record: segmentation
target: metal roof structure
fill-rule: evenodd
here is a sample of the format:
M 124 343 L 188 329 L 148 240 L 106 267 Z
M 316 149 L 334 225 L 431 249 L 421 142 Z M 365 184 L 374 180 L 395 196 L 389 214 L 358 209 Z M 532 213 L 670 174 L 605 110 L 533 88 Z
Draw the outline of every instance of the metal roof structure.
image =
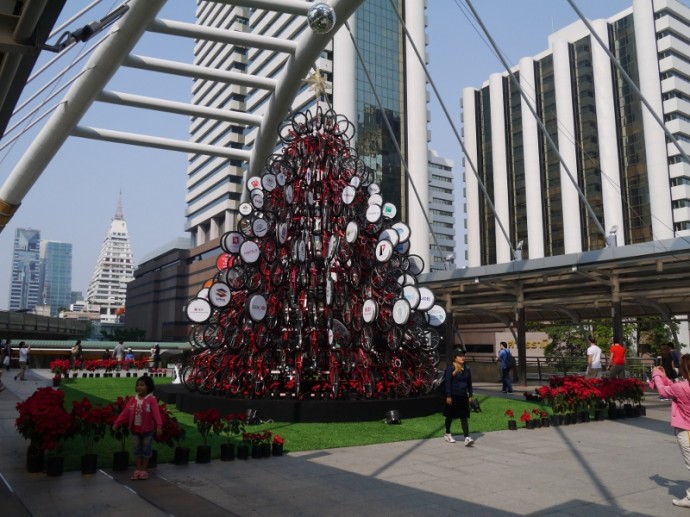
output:
M 436 302 L 452 313 L 455 324 L 496 323 L 512 326 L 517 322 L 517 311 L 524 308 L 526 321 L 567 321 L 576 323 L 584 320 L 611 318 L 614 305 L 620 301 L 620 314 L 622 318 L 657 316 L 664 318 L 686 319 L 690 309 L 690 240 L 682 237 L 668 240 L 637 244 L 532 260 L 513 261 L 509 263 L 429 273 L 420 277 L 420 284 L 430 288 L 436 297 Z

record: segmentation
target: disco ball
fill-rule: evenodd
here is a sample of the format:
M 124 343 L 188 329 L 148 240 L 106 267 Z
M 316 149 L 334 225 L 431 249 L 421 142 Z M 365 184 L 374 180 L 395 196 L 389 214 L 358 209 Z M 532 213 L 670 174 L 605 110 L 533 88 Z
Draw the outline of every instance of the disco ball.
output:
M 313 31 L 319 34 L 325 34 L 331 31 L 335 25 L 336 19 L 335 11 L 329 5 L 322 3 L 317 3 L 310 7 L 307 14 L 307 22 Z

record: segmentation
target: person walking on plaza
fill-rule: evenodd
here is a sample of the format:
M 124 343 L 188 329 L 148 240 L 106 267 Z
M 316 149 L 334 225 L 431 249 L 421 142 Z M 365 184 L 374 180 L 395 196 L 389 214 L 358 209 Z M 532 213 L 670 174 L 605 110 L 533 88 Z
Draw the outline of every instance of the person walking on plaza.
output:
M 586 378 L 599 378 L 601 374 L 601 356 L 602 352 L 600 347 L 598 347 L 593 336 L 589 336 L 588 340 L 589 344 L 587 351 L 587 365 Z
M 24 381 L 26 380 L 25 376 L 28 363 L 28 357 L 30 350 L 30 346 L 26 345 L 25 341 L 21 341 L 19 344 L 19 366 L 20 370 L 18 374 L 14 378 L 15 382 L 19 377 L 19 380 Z
M 119 361 L 123 361 L 125 356 L 125 350 L 124 345 L 122 341 L 119 341 L 117 345 L 114 347 L 113 354 L 114 358 Z
M 160 368 L 161 355 L 160 354 L 160 346 L 161 345 L 157 344 L 152 348 L 151 355 L 152 355 L 153 367 L 156 370 Z
M 513 393 L 512 381 L 510 378 L 510 353 L 506 342 L 502 341 L 500 344 L 500 349 L 497 357 L 497 361 L 500 362 L 502 377 L 502 389 L 503 393 Z
M 609 378 L 619 378 L 621 379 L 625 377 L 625 348 L 619 344 L 617 339 L 614 339 L 613 343 L 609 350 L 610 355 L 609 374 Z
M 665 372 L 666 376 L 670 379 L 674 381 L 678 378 L 679 361 L 676 358 L 674 353 L 673 355 L 674 350 L 672 350 L 668 344 L 661 345 L 661 361 L 660 366 L 662 366 Z
M 77 340 L 74 346 L 72 347 L 70 357 L 71 364 L 71 368 L 77 368 L 81 365 L 83 357 L 83 351 L 80 340 Z
M 154 380 L 149 376 L 142 376 L 137 379 L 135 387 L 136 395 L 128 400 L 123 410 L 114 422 L 112 427 L 114 431 L 123 424 L 132 432 L 134 452 L 136 459 L 136 467 L 131 480 L 145 480 L 149 478 L 147 470 L 149 461 L 152 454 L 154 431 L 157 437 L 162 434 L 162 421 L 157 400 L 153 394 L 154 388 Z
M 11 339 L 7 339 L 2 347 L 2 364 L 5 368 L 6 371 L 10 371 L 11 365 Z
M 684 354 L 680 361 L 680 373 L 682 380 L 675 382 L 668 378 L 662 366 L 653 367 L 651 383 L 658 392 L 660 397 L 671 400 L 671 425 L 673 429 L 686 467 L 690 470 L 690 354 Z M 687 488 L 685 498 L 672 500 L 673 505 L 681 507 L 690 508 L 690 488 Z
M 469 368 L 465 363 L 465 350 L 456 350 L 453 354 L 453 362 L 446 368 L 445 375 L 445 382 L 446 398 L 443 413 L 445 417 L 445 431 L 444 440 L 449 443 L 454 443 L 456 442 L 451 433 L 451 423 L 454 418 L 459 418 L 461 421 L 461 426 L 464 437 L 464 443 L 466 447 L 473 446 L 474 440 L 470 437 L 468 421 L 470 414 L 470 402 L 473 394 L 471 373 Z

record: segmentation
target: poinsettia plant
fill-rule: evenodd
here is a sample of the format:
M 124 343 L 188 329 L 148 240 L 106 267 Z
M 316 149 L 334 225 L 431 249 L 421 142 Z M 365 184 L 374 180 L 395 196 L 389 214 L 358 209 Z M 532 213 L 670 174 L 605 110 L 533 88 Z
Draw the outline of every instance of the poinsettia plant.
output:
M 120 444 L 120 451 L 127 451 L 127 443 L 130 433 L 129 428 L 125 425 L 118 426 L 115 430 L 112 426 L 115 420 L 124 409 L 128 401 L 133 396 L 128 395 L 125 397 L 118 397 L 116 401 L 110 405 L 111 412 L 108 421 L 108 425 L 112 437 L 116 439 Z
M 246 413 L 235 413 L 233 414 L 227 414 L 220 419 L 214 427 L 214 432 L 217 434 L 221 434 L 225 436 L 228 443 L 231 443 L 232 439 L 245 431 L 245 427 Z
M 177 419 L 172 413 L 165 403 L 159 401 L 159 410 L 162 422 L 162 431 L 160 435 L 155 435 L 156 442 L 165 444 L 170 447 L 176 446 L 179 442 L 185 438 L 185 430 L 180 425 Z
M 508 417 L 508 419 L 512 421 L 515 417 L 514 412 L 512 409 L 507 409 L 504 414 Z
M 65 359 L 56 359 L 50 362 L 49 367 L 52 373 L 58 378 L 67 373 L 70 367 L 69 360 Z
M 271 443 L 278 445 L 284 445 L 285 441 L 283 437 L 279 434 L 276 434 L 273 438 L 273 442 Z
M 221 414 L 214 408 L 207 409 L 209 410 L 194 413 L 194 422 L 202 438 L 203 445 L 208 445 L 208 441 L 211 431 L 218 426 L 221 420 Z
M 16 408 L 19 415 L 15 422 L 18 432 L 26 439 L 30 441 L 29 449 L 36 454 L 44 450 L 52 450 L 58 448 L 71 433 L 72 429 L 72 416 L 64 409 L 64 395 L 62 391 L 48 387 L 37 389 L 32 395 L 22 402 L 17 403 Z
M 523 422 L 527 422 L 531 420 L 531 416 L 530 412 L 526 409 L 525 409 L 520 417 L 520 421 Z
M 84 454 L 95 454 L 95 444 L 99 442 L 104 437 L 110 421 L 113 411 L 111 406 L 92 405 L 91 401 L 85 397 L 80 401 L 73 401 L 71 414 L 74 435 L 80 436 L 84 446 Z

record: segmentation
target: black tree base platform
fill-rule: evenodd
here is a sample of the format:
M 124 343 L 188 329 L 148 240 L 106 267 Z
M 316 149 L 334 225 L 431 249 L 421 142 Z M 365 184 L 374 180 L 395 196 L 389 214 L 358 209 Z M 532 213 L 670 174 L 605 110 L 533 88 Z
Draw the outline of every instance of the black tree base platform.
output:
M 257 419 L 296 423 L 301 422 L 310 423 L 371 421 L 384 420 L 388 411 L 397 411 L 401 419 L 426 416 L 441 412 L 443 407 L 443 398 L 437 394 L 409 398 L 329 400 L 316 399 L 300 400 L 291 400 L 283 398 L 271 399 L 248 399 L 228 397 L 224 395 L 204 394 L 188 391 L 183 385 L 165 385 L 156 387 L 155 395 L 165 403 L 176 406 L 178 410 L 189 414 L 215 408 L 223 415 L 233 413 L 246 413 L 249 409 L 257 411 Z

